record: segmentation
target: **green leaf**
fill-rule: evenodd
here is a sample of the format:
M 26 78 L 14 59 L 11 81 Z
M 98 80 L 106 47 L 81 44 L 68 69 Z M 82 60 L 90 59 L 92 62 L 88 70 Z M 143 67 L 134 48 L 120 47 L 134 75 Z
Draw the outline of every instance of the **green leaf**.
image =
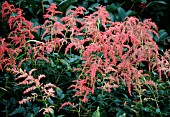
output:
M 147 0 L 133 0 L 134 3 L 141 2 L 147 2 Z
M 45 0 L 42 2 L 48 2 L 50 5 L 55 2 L 52 0 Z
M 126 12 L 126 16 L 133 16 L 137 14 L 138 13 L 131 10 L 129 10 Z
M 56 117 L 64 117 L 66 115 L 59 115 Z
M 97 3 L 101 2 L 99 1 L 101 0 L 97 0 Z
M 54 102 L 51 98 L 47 98 L 47 100 L 52 106 L 54 103 Z
M 25 108 L 21 107 L 20 107 L 16 109 L 10 114 L 9 113 L 10 116 L 13 115 L 20 113 L 24 113 L 25 112 Z
M 120 20 L 123 21 L 125 19 L 126 15 L 126 13 L 124 9 L 120 7 L 117 9 L 118 13 L 117 15 L 118 15 Z
M 42 9 L 39 9 L 36 13 L 37 16 L 41 11 L 42 13 Z
M 141 109 L 145 111 L 147 112 L 150 112 L 150 109 L 146 107 Z
M 66 10 L 66 12 L 76 7 L 72 5 L 70 5 Z
M 99 3 L 95 3 L 91 5 L 88 9 L 89 10 L 96 11 L 95 8 L 96 7 L 101 5 Z
M 100 115 L 99 106 L 98 106 L 96 111 L 93 113 L 92 117 L 100 117 Z
M 54 109 L 52 108 L 50 108 L 50 110 L 52 117 L 56 117 L 54 115 Z
M 37 115 L 40 109 L 40 107 L 34 107 L 33 110 L 34 114 Z
M 113 23 L 115 20 L 114 15 L 113 14 L 109 12 L 110 18 Z
M 61 59 L 60 58 L 60 62 L 69 69 L 70 67 L 70 66 L 67 60 Z
M 126 117 L 126 112 L 125 114 L 122 110 L 118 110 L 120 111 L 116 114 L 116 117 Z
M 164 40 L 168 35 L 168 34 L 165 30 L 161 30 L 158 32 L 159 38 L 160 40 Z
M 159 108 L 157 108 L 156 111 L 156 113 L 160 113 L 161 112 Z
M 68 2 L 68 0 L 64 0 L 57 5 L 60 6 L 66 2 Z
M 15 13 L 11 13 L 10 17 L 11 16 L 12 17 L 16 17 L 18 15 Z
M 166 5 L 166 2 L 162 1 L 153 1 L 149 3 L 146 5 L 146 8 L 156 5 L 161 4 Z
M 79 59 L 75 58 L 71 58 L 67 61 L 71 63 L 72 63 L 76 61 L 77 60 Z
M 44 39 L 46 41 L 50 40 L 51 36 L 45 36 Z
M 106 6 L 106 9 L 111 12 L 113 13 L 113 12 L 117 10 L 117 6 L 113 3 L 110 5 Z
M 30 113 L 28 113 L 27 112 L 26 117 L 35 117 L 34 114 Z
M 34 27 L 36 26 L 40 26 L 40 24 L 38 22 L 39 19 L 37 18 L 32 18 L 31 21 L 32 22 Z
M 63 99 L 65 96 L 63 93 L 60 97 L 60 99 Z
M 104 0 L 104 3 L 108 3 L 109 1 L 108 0 Z
M 61 97 L 63 93 L 63 91 L 59 88 L 58 87 L 56 91 L 58 96 Z
M 56 66 L 51 58 L 50 60 L 49 58 L 50 62 L 50 63 L 52 67 Z
M 35 0 L 35 2 L 37 2 L 41 3 L 43 1 L 41 0 Z
M 148 1 L 146 0 L 142 0 L 140 1 L 146 3 Z
M 88 7 L 88 2 L 87 1 L 83 1 L 82 4 L 83 7 L 86 8 Z

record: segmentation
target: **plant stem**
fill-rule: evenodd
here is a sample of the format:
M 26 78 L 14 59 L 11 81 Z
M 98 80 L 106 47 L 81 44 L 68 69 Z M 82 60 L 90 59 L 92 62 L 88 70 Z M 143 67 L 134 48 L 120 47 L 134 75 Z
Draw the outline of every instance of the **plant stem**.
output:
M 79 101 L 79 106 L 78 113 L 78 117 L 80 117 L 80 113 L 81 109 L 80 107 L 81 103 L 80 99 Z
M 155 102 L 157 107 L 160 111 L 159 114 L 160 112 L 160 117 L 162 117 L 162 114 L 159 106 L 158 103 L 157 99 L 152 88 L 153 87 L 151 87 L 148 85 L 147 84 L 148 87 L 151 91 L 155 99 Z
M 104 77 L 102 80 L 102 89 L 100 97 L 100 109 L 102 107 L 103 103 L 102 99 L 103 95 L 103 91 L 104 91 L 103 87 L 104 81 Z

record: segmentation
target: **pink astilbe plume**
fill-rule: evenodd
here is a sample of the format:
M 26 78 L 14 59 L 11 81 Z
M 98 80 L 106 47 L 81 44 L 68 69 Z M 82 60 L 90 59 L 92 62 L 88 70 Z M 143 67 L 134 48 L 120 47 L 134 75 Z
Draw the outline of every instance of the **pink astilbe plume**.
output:
M 0 70 L 2 70 L 2 71 L 8 66 L 13 66 L 14 69 L 16 64 L 15 55 L 18 55 L 18 52 L 22 51 L 19 49 L 14 50 L 12 49 L 10 44 L 4 41 L 6 41 L 5 37 L 4 39 L 0 38 Z
M 75 103 L 66 102 L 62 104 L 58 111 L 64 107 L 65 106 L 72 106 L 73 108 L 77 107 L 73 104 Z
M 62 12 L 56 10 L 57 8 L 55 4 L 52 4 L 48 9 L 47 7 L 47 12 L 44 16 L 44 20 L 45 20 L 44 24 L 41 26 L 36 26 L 34 27 L 32 22 L 26 20 L 23 14 L 23 10 L 19 8 L 15 8 L 14 5 L 9 4 L 8 2 L 4 2 L 2 6 L 2 18 L 8 20 L 9 28 L 10 26 L 10 31 L 6 40 L 10 42 L 8 48 L 8 53 L 5 50 L 3 54 L 9 54 L 10 60 L 7 65 L 7 59 L 2 57 L 2 61 L 1 62 L 7 66 L 9 66 L 12 64 L 16 67 L 21 67 L 22 63 L 31 59 L 36 63 L 37 60 L 40 59 L 47 61 L 49 64 L 49 61 L 46 55 L 46 54 L 50 54 L 51 52 L 57 50 L 55 49 L 60 47 L 60 44 L 63 39 L 64 40 L 65 35 L 63 33 L 66 29 L 66 28 L 59 20 L 56 15 L 61 13 Z M 41 37 L 42 37 L 41 40 L 36 40 L 33 34 L 33 33 L 37 33 L 40 28 L 44 29 L 45 30 Z M 19 61 L 14 60 L 21 54 L 23 54 L 22 59 L 18 64 L 17 62 Z M 31 43 L 29 42 L 34 42 L 36 43 Z M 33 53 L 33 57 L 31 56 Z M 13 48 L 10 47 L 13 46 Z
M 4 53 L 8 53 L 8 45 L 10 44 L 8 44 L 4 41 L 5 39 L 0 38 L 0 70 L 3 70 L 5 65 L 8 63 L 10 63 L 8 58 L 4 57 Z
M 43 108 L 39 110 L 39 112 L 43 111 L 43 114 L 45 114 L 49 113 L 53 114 L 54 110 L 52 109 L 56 107 L 52 106 L 48 106 L 50 107 Z
M 4 2 L 2 5 L 2 18 L 6 19 L 7 20 L 9 25 L 10 31 L 7 38 L 5 39 L 9 46 L 8 47 L 8 53 L 2 53 L 5 55 L 7 54 L 9 58 L 9 64 L 6 64 L 6 66 L 17 67 L 17 63 L 18 64 L 16 59 L 18 55 L 25 53 L 26 53 L 26 55 L 21 62 L 28 59 L 30 53 L 27 53 L 31 47 L 30 48 L 30 44 L 26 41 L 33 39 L 34 39 L 34 37 L 33 32 L 37 32 L 37 28 L 32 26 L 34 24 L 24 18 L 23 14 L 23 10 L 22 10 L 19 8 L 15 8 L 14 5 L 10 5 L 8 2 Z M 2 58 L 2 60 L 5 60 L 5 58 Z M 20 62 L 19 64 L 21 64 Z M 5 65 L 5 62 L 4 63 Z
M 160 58 L 157 58 L 157 65 L 156 62 L 152 68 L 153 72 L 155 70 L 155 67 L 158 67 L 158 69 L 156 69 L 159 73 L 159 76 L 161 76 L 161 74 L 164 74 L 166 78 L 167 76 L 169 79 L 170 75 L 170 50 L 168 50 L 164 52 L 164 56 L 160 56 Z
M 47 99 L 51 99 L 51 97 L 55 97 L 55 89 L 60 88 L 51 83 L 45 84 L 41 83 L 41 79 L 46 77 L 44 76 L 46 75 L 42 75 L 44 74 L 38 76 L 38 78 L 33 78 L 35 77 L 31 74 L 37 69 L 32 69 L 28 74 L 26 71 L 22 72 L 19 72 L 22 74 L 20 75 L 15 79 L 18 80 L 23 80 L 17 84 L 19 85 L 23 85 L 30 86 L 22 92 L 24 93 L 22 94 L 30 94 L 32 95 L 28 96 L 25 98 L 19 101 L 19 104 L 23 104 L 29 102 L 36 101 L 40 100 L 45 103 L 45 107 L 40 110 L 39 112 L 42 111 L 44 111 L 44 113 L 51 113 L 50 108 L 55 106 L 53 106 L 49 104 L 48 103 Z
M 69 23 L 69 28 L 77 30 L 68 30 L 72 33 L 70 36 L 71 43 L 67 46 L 66 50 L 66 54 L 69 48 L 74 47 L 82 52 L 82 60 L 85 62 L 82 64 L 83 70 L 81 74 L 84 74 L 86 76 L 79 78 L 76 82 L 75 80 L 76 84 L 71 86 L 73 89 L 78 89 L 74 96 L 81 96 L 82 92 L 84 92 L 84 87 L 91 92 L 84 93 L 84 95 L 88 94 L 93 93 L 96 86 L 98 80 L 102 81 L 102 79 L 97 76 L 97 72 L 101 74 L 103 78 L 104 84 L 103 88 L 110 93 L 112 88 L 117 88 L 121 80 L 124 84 L 124 85 L 128 87 L 128 91 L 131 96 L 132 92 L 132 88 L 138 88 L 137 84 L 141 84 L 141 78 L 144 76 L 151 76 L 148 74 L 146 74 L 140 64 L 146 63 L 146 68 L 151 71 L 154 65 L 154 70 L 158 70 L 160 68 L 156 65 L 157 63 L 157 59 L 159 55 L 158 51 L 159 49 L 157 45 L 152 38 L 151 34 L 149 33 L 153 33 L 158 36 L 157 31 L 157 27 L 150 19 L 146 19 L 144 22 L 140 22 L 138 18 L 132 17 L 127 17 L 124 22 L 112 22 L 110 21 L 108 12 L 106 11 L 104 7 L 98 7 L 97 11 L 87 16 L 83 17 L 81 21 L 79 20 L 81 27 L 77 29 L 76 21 L 77 22 L 79 21 L 75 18 L 79 16 L 74 17 L 70 15 L 61 19 L 67 23 L 73 21 L 75 23 Z M 83 40 L 77 40 L 76 38 L 72 38 L 72 36 L 83 36 Z M 145 83 L 147 84 L 156 86 L 154 82 L 149 81 Z M 86 41 L 90 44 L 86 46 L 83 46 Z M 70 21 L 66 21 L 67 17 L 69 17 L 72 19 Z M 102 25 L 104 29 L 101 30 L 100 25 Z M 80 85 L 80 83 L 85 81 L 85 83 Z
M 74 88 L 76 91 L 77 89 L 77 91 L 73 97 L 79 96 L 83 96 L 82 102 L 88 102 L 88 99 L 86 97 L 89 93 L 93 93 L 93 92 L 92 88 L 90 88 L 86 86 L 87 84 L 87 79 L 83 79 L 85 80 L 78 80 L 80 81 L 76 80 L 72 82 L 77 82 L 77 84 L 76 85 L 72 85 L 68 88 Z
M 2 18 L 7 17 L 7 15 L 10 15 L 8 19 L 8 22 L 10 29 L 15 29 L 9 33 L 8 38 L 9 39 L 10 39 L 13 44 L 18 45 L 20 46 L 18 47 L 24 46 L 24 43 L 25 45 L 28 39 L 33 39 L 34 37 L 32 33 L 33 32 L 37 32 L 36 28 L 33 28 L 33 24 L 27 20 L 26 20 L 22 14 L 23 14 L 23 10 L 19 8 L 15 8 L 14 6 L 9 4 L 8 2 L 4 2 L 2 6 Z
M 54 15 L 58 14 L 62 14 L 62 12 L 58 11 L 57 10 L 56 4 L 52 3 L 51 7 L 50 5 L 48 9 L 47 7 L 47 12 L 44 16 L 44 18 L 46 18 L 56 20 L 58 19 L 54 19 Z

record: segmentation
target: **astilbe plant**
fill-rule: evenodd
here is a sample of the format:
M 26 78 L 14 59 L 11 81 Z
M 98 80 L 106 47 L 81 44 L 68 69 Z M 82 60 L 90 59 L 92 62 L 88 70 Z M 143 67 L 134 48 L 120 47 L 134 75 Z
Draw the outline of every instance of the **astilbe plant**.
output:
M 62 31 L 66 29 L 65 28 L 58 20 L 54 15 L 59 14 L 62 12 L 56 11 L 56 7 L 57 8 L 55 4 L 51 5 L 47 10 L 47 12 L 44 16 L 44 20 L 45 20 L 44 24 L 41 26 L 37 26 L 33 27 L 33 23 L 25 19 L 23 15 L 23 10 L 19 8 L 15 8 L 14 5 L 9 4 L 8 2 L 4 2 L 2 6 L 2 18 L 9 21 L 8 22 L 10 30 L 10 31 L 7 38 L 3 38 L 5 39 L 0 38 L 1 46 L 0 44 L 1 51 L 0 56 L 1 58 L 0 63 L 0 69 L 2 70 L 6 68 L 8 66 L 18 68 L 20 68 L 23 62 L 26 61 L 30 60 L 36 63 L 37 59 L 42 59 L 48 62 L 50 62 L 49 61 L 45 54 L 49 54 L 53 51 L 60 47 L 60 43 L 63 39 L 64 35 Z M 34 33 L 39 32 L 37 31 L 41 29 L 43 31 L 44 31 L 41 39 L 35 39 L 33 32 Z M 19 58 L 23 58 L 20 61 Z
M 144 84 L 149 85 L 153 85 L 157 89 L 156 83 L 152 79 L 150 72 L 155 71 L 159 74 L 160 80 L 162 76 L 162 71 L 166 71 L 160 66 L 161 61 L 165 58 L 160 59 L 158 51 L 159 49 L 157 45 L 152 38 L 151 33 L 153 33 L 158 37 L 157 31 L 158 29 L 155 23 L 151 22 L 151 19 L 146 19 L 143 23 L 138 19 L 134 17 L 127 17 L 124 22 L 112 22 L 110 21 L 108 12 L 106 11 L 104 7 L 98 7 L 96 12 L 85 17 L 83 13 L 84 8 L 79 7 L 74 10 L 68 11 L 67 16 L 60 20 L 64 21 L 70 30 L 71 33 L 70 38 L 71 43 L 67 46 L 66 51 L 67 54 L 68 49 L 74 47 L 82 53 L 82 60 L 84 61 L 81 68 L 75 69 L 82 72 L 81 73 L 77 80 L 73 80 L 77 84 L 73 85 L 69 87 L 75 89 L 76 92 L 74 96 L 83 97 L 81 101 L 86 102 L 88 101 L 87 96 L 89 94 L 93 94 L 96 87 L 100 88 L 109 92 L 111 92 L 111 88 L 117 88 L 121 82 L 128 87 L 128 92 L 132 97 L 132 89 L 136 90 Z M 97 82 L 101 84 L 101 86 L 97 86 Z M 148 79 L 142 80 L 145 76 Z M 83 37 L 83 39 L 78 39 L 78 37 Z M 167 61 L 167 66 L 169 66 L 169 61 Z M 166 54 L 169 58 L 169 55 L 166 51 Z M 145 67 L 141 67 L 144 63 Z M 84 18 L 81 18 L 83 14 Z M 169 71 L 166 70 L 169 74 Z
M 55 96 L 55 89 L 60 88 L 51 83 L 45 84 L 43 84 L 40 80 L 43 78 L 45 78 L 45 75 L 39 75 L 38 78 L 34 78 L 34 75 L 33 77 L 32 72 L 36 70 L 37 69 L 32 69 L 32 70 L 28 72 L 30 73 L 26 73 L 26 71 L 18 71 L 18 73 L 22 74 L 20 75 L 14 80 L 21 81 L 16 85 L 21 85 L 25 86 L 24 85 L 28 86 L 28 88 L 24 90 L 23 94 L 25 95 L 28 94 L 27 97 L 19 101 L 19 104 L 22 104 L 30 102 L 34 102 L 36 103 L 37 101 L 43 103 L 44 107 L 39 110 L 39 112 L 43 111 L 43 114 L 49 113 L 53 114 L 54 112 L 53 108 L 55 108 L 50 102 L 49 104 L 49 100 L 53 100 L 50 98 L 54 98 Z M 32 96 L 29 96 L 30 95 Z
M 27 43 L 27 40 L 35 38 L 34 37 L 32 33 L 32 32 L 36 32 L 36 28 L 33 28 L 33 24 L 25 19 L 22 14 L 23 12 L 23 10 L 19 8 L 15 8 L 14 5 L 10 5 L 8 2 L 4 2 L 2 5 L 2 18 L 8 19 L 8 21 L 9 27 L 11 31 L 8 35 L 7 39 L 4 39 L 5 41 L 9 43 L 8 45 L 9 50 L 11 50 L 11 53 L 7 54 L 9 55 L 9 60 L 12 60 L 9 63 L 9 65 L 16 67 L 16 58 L 21 52 L 24 53 L 29 49 L 30 45 L 31 44 Z M 4 65 L 3 68 L 5 68 Z M 2 59 L 3 61 L 3 58 Z M 15 59 L 12 59 L 13 58 Z
M 169 78 L 170 76 L 170 50 L 167 50 L 165 51 L 163 57 L 161 54 L 159 58 L 157 58 L 157 62 L 160 72 L 164 75 L 165 75 L 166 78 Z
M 49 61 L 45 54 L 49 54 L 53 51 L 59 51 L 62 43 L 66 42 L 69 43 L 65 50 L 65 55 L 72 47 L 80 52 L 82 59 L 82 68 L 75 68 L 75 72 L 81 72 L 78 78 L 74 79 L 74 84 L 68 88 L 75 90 L 75 93 L 73 97 L 79 97 L 80 101 L 84 102 L 88 102 L 87 96 L 95 93 L 95 89 L 98 88 L 106 91 L 111 92 L 113 88 L 118 88 L 121 82 L 128 88 L 128 92 L 132 97 L 132 90 L 138 89 L 142 85 L 147 84 L 155 86 L 157 89 L 156 83 L 153 81 L 150 73 L 153 71 L 158 73 L 160 78 L 164 72 L 168 78 L 169 74 L 169 53 L 168 51 L 161 57 L 158 52 L 159 49 L 157 45 L 153 40 L 150 34 L 153 33 L 158 36 L 157 32 L 158 28 L 150 19 L 146 19 L 143 23 L 134 17 L 127 17 L 124 22 L 111 22 L 109 15 L 105 8 L 106 7 L 97 7 L 95 12 L 89 15 L 85 15 L 84 13 L 86 9 L 82 7 L 77 7 L 67 12 L 65 17 L 59 18 L 56 15 L 62 13 L 57 10 L 56 4 L 52 4 L 47 10 L 47 12 L 44 16 L 45 21 L 42 26 L 33 27 L 33 24 L 25 19 L 22 15 L 22 10 L 11 5 L 4 1 L 2 8 L 2 16 L 8 18 L 9 27 L 14 31 L 9 32 L 8 39 L 10 40 L 0 38 L 1 43 L 0 48 L 1 48 L 0 53 L 1 60 L 0 69 L 3 69 L 4 65 L 16 65 L 21 66 L 22 62 L 31 58 L 30 55 L 33 54 L 34 63 L 38 59 L 43 59 L 49 62 Z M 41 75 L 36 79 L 30 74 L 25 73 L 18 78 L 25 78 L 25 80 L 18 84 L 36 84 L 24 91 L 26 92 L 37 89 L 38 86 L 48 98 L 48 93 L 53 97 L 53 90 L 46 90 L 46 85 L 40 84 L 40 79 L 45 76 Z M 36 32 L 40 28 L 44 31 L 41 40 L 36 40 L 32 32 Z M 16 58 L 19 54 L 24 52 L 27 54 L 19 64 L 16 63 Z M 35 99 L 37 95 L 34 93 L 31 97 L 19 102 L 21 103 Z M 71 102 L 66 102 L 61 107 L 68 105 L 74 106 Z M 35 44 L 31 44 L 30 42 L 36 42 Z M 15 48 L 11 48 L 13 44 Z M 8 55 L 11 59 L 7 59 Z M 145 80 L 141 80 L 145 77 Z M 48 109 L 46 111 L 51 112 Z

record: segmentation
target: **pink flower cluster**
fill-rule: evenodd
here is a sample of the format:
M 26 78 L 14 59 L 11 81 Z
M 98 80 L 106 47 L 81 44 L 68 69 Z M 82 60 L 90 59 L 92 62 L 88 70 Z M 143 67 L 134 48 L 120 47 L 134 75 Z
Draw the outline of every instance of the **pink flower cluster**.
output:
M 24 70 L 24 73 L 23 73 L 16 78 L 16 80 L 23 80 L 17 84 L 20 85 L 25 85 L 30 86 L 29 88 L 25 89 L 26 90 L 22 93 L 24 94 L 28 93 L 29 94 L 30 92 L 31 96 L 27 96 L 27 97 L 19 101 L 19 104 L 22 104 L 33 101 L 37 100 L 36 101 L 40 100 L 46 104 L 45 107 L 40 110 L 41 111 L 43 110 L 45 115 L 45 113 L 51 113 L 51 107 L 55 107 L 53 106 L 48 104 L 47 101 L 48 103 L 47 99 L 51 99 L 51 97 L 55 97 L 55 90 L 53 90 L 58 88 L 58 87 L 51 83 L 45 84 L 41 83 L 40 80 L 46 76 L 44 75 L 39 75 L 38 78 L 34 78 L 32 74 L 32 72 L 36 70 L 37 69 L 33 69 L 28 73 L 27 74 Z

